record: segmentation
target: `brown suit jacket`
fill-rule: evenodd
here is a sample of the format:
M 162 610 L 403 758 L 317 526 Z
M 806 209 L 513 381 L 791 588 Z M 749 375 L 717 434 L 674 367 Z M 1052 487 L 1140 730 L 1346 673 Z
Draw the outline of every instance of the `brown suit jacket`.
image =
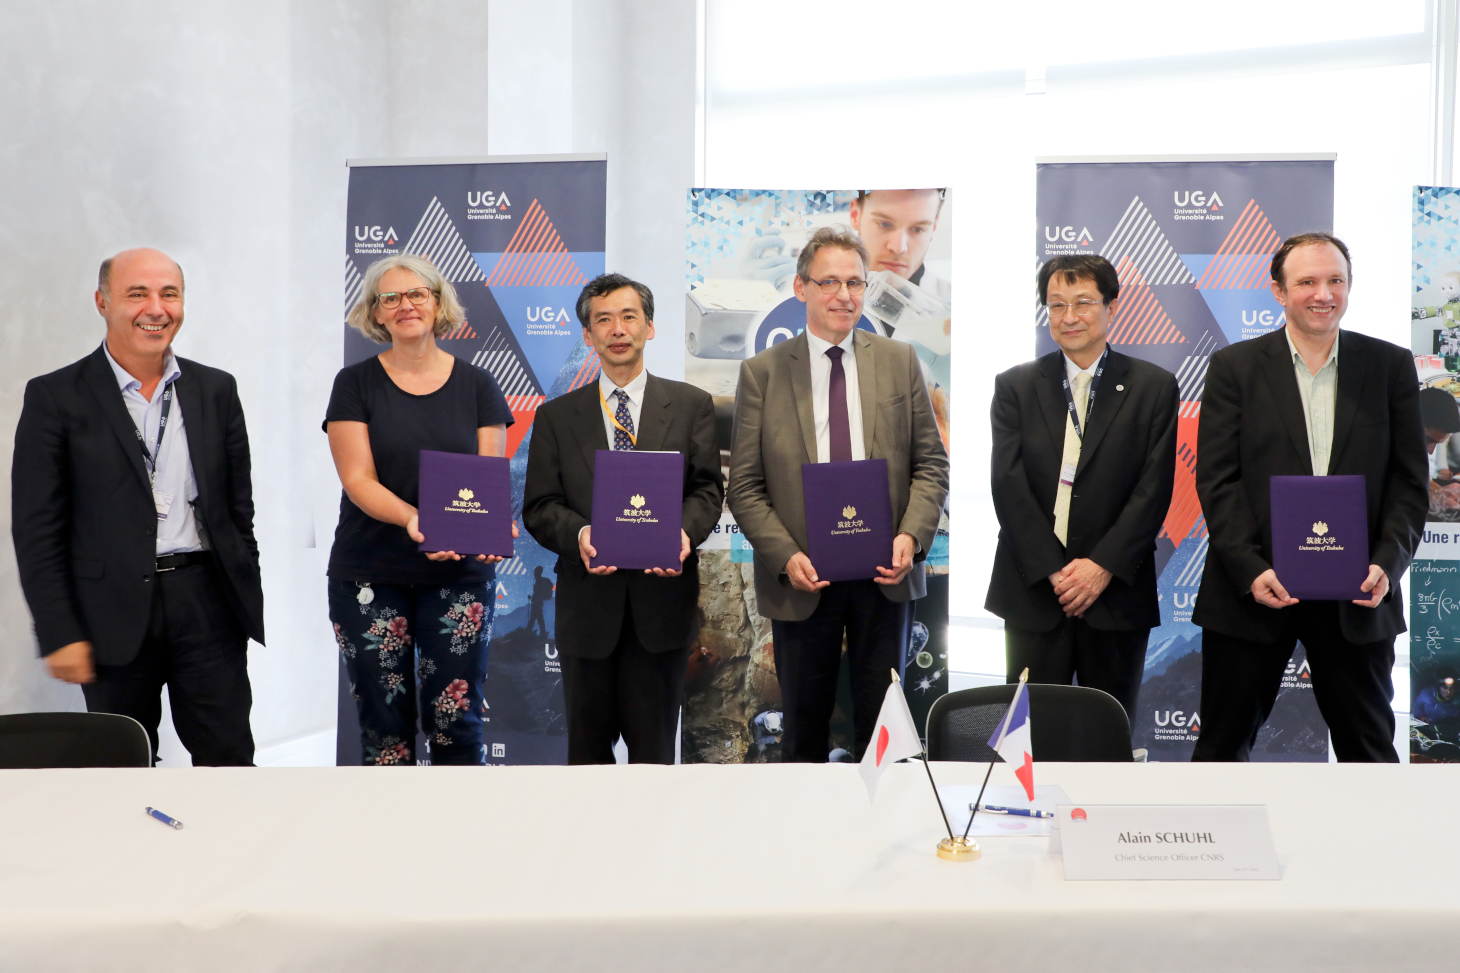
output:
M 815 611 L 821 595 L 794 589 L 783 569 L 793 554 L 808 550 L 801 467 L 817 458 L 808 342 L 804 333 L 742 362 L 738 383 L 727 503 L 754 552 L 754 574 L 759 614 L 775 620 L 802 621 Z M 918 542 L 920 563 L 931 548 L 948 490 L 949 466 L 919 362 L 910 345 L 857 330 L 854 341 L 866 458 L 887 460 L 893 520 L 897 531 L 910 534 Z M 906 601 L 926 594 L 926 573 L 919 562 L 901 583 L 881 589 L 892 601 Z

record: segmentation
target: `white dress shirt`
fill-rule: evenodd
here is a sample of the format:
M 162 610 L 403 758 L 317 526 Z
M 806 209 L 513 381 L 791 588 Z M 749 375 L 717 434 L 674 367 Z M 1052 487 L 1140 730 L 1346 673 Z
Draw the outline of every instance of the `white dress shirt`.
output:
M 181 375 L 177 360 L 170 349 L 165 360 L 162 380 L 158 383 L 150 400 L 142 396 L 140 382 L 126 371 L 112 358 L 104 340 L 102 347 L 119 386 L 123 401 L 135 427 L 141 432 L 148 451 L 157 456 L 152 488 L 154 493 L 173 498 L 166 517 L 157 521 L 156 554 L 161 555 L 203 550 L 205 546 L 193 506 L 198 494 L 193 471 L 180 401 L 175 394 L 170 407 L 160 455 L 157 450 L 157 438 L 164 391 Z
M 601 403 L 600 407 L 610 449 L 612 449 L 615 438 L 616 427 L 609 413 L 616 414 L 619 402 L 616 392 L 619 388 L 605 373 L 600 372 L 599 387 L 608 411 L 604 412 Z M 628 408 L 632 421 L 632 431 L 637 438 L 639 432 L 639 425 L 648 373 L 642 366 L 638 375 L 622 388 L 629 398 Z
M 816 336 L 808 329 L 806 333 L 810 354 L 813 413 L 818 453 L 816 461 L 822 463 L 830 461 L 829 397 L 832 363 L 826 352 L 833 344 Z M 844 352 L 841 360 L 845 377 L 852 460 L 866 460 L 861 409 L 853 331 L 838 345 Z
M 1072 390 L 1074 389 L 1076 376 L 1082 372 L 1090 376 L 1093 382 L 1094 373 L 1100 362 L 1099 357 L 1087 368 L 1080 368 L 1068 355 L 1064 355 L 1066 374 Z M 1081 416 L 1082 428 L 1085 416 Z
M 603 398 L 600 408 L 609 446 L 612 450 L 617 428 L 609 412 L 617 413 L 618 401 L 616 391 L 620 388 L 605 373 L 600 372 L 599 388 Z M 645 389 L 648 375 L 647 370 L 641 367 L 639 374 L 622 388 L 629 400 L 628 407 L 632 421 L 632 430 L 636 438 L 639 434 L 639 427 Z M 588 527 L 579 530 L 579 539 Z M 602 408 L 605 403 L 608 407 L 608 413 Z

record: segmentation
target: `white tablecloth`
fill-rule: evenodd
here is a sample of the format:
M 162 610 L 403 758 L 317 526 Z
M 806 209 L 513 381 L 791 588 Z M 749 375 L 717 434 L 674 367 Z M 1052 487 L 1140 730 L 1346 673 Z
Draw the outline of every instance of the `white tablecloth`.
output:
M 1066 882 L 1043 837 L 984 838 L 981 861 L 950 864 L 932 854 L 942 825 L 920 765 L 892 767 L 872 808 L 853 766 L 0 771 L 0 971 L 432 970 L 752 971 L 963 970 L 1130 970 L 1455 970 L 1460 891 L 1455 814 L 1460 808 L 1460 766 L 1036 764 L 1037 781 L 1059 784 L 1079 803 L 1267 803 L 1283 874 L 1282 882 Z M 982 766 L 937 763 L 939 783 L 978 783 Z M 143 814 L 151 804 L 186 822 L 175 832 Z M 994 782 L 1013 782 L 1002 766 Z

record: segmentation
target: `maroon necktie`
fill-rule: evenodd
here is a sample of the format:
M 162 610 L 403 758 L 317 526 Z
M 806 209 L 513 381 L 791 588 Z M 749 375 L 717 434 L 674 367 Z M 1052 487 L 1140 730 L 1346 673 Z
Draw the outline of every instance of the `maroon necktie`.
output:
M 833 346 L 825 352 L 831 361 L 831 369 L 829 389 L 829 413 L 830 462 L 851 461 L 852 455 L 845 372 L 841 361 L 844 351 L 840 346 Z

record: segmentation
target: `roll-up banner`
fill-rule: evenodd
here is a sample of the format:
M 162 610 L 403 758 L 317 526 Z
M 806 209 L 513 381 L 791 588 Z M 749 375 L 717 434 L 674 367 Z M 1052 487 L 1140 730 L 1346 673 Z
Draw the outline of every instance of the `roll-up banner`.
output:
M 1410 567 L 1409 587 L 1410 725 L 1410 762 L 1460 762 L 1460 433 L 1443 437 L 1444 425 L 1428 428 L 1437 420 L 1425 413 L 1430 464 L 1429 506 L 1423 538 Z M 1411 317 L 1411 341 L 1421 388 L 1439 389 L 1460 398 L 1460 188 L 1417 186 L 1414 191 Z
M 735 393 L 741 361 L 806 330 L 805 308 L 791 289 L 798 255 L 812 233 L 823 226 L 842 225 L 854 229 L 870 252 L 869 284 L 858 328 L 912 344 L 919 356 L 944 444 L 948 446 L 952 360 L 951 345 L 952 192 L 946 188 L 874 190 L 755 190 L 702 188 L 689 190 L 686 295 L 686 380 L 714 396 L 718 436 L 727 473 Z M 778 762 L 781 758 L 781 697 L 776 674 L 770 621 L 757 613 L 750 546 L 726 509 L 717 528 L 699 550 L 703 626 L 690 658 L 683 715 L 682 759 L 688 763 Z M 914 716 L 921 728 L 933 700 L 947 691 L 948 523 L 946 510 L 926 562 L 913 568 L 928 572 L 928 596 L 917 602 L 903 683 Z M 842 667 L 828 760 L 852 760 L 853 743 L 847 667 Z
M 1120 306 L 1110 325 L 1110 344 L 1119 352 L 1153 362 L 1178 376 L 1181 398 L 1174 496 L 1155 550 L 1162 625 L 1152 630 L 1133 730 L 1133 745 L 1148 749 L 1151 760 L 1188 760 L 1200 730 L 1201 632 L 1191 619 L 1208 550 L 1207 530 L 1195 489 L 1197 434 L 1204 378 L 1211 354 L 1229 344 L 1265 334 L 1284 325 L 1284 314 L 1268 287 L 1270 259 L 1283 239 L 1296 233 L 1333 229 L 1333 154 L 1301 156 L 1037 159 L 1036 268 L 1051 256 L 1099 253 L 1114 264 L 1121 282 Z M 1314 700 L 1305 652 L 1300 644 L 1289 663 L 1278 699 L 1252 750 L 1252 760 L 1326 761 L 1327 731 Z M 1030 270 L 1030 294 L 1035 303 L 1035 354 L 1057 350 L 1049 333 L 1047 312 L 1039 305 Z
M 508 428 L 506 455 L 511 461 L 513 507 L 520 517 L 529 440 L 536 409 L 544 402 L 598 378 L 598 356 L 584 342 L 574 308 L 581 287 L 605 269 L 606 156 L 599 154 L 438 160 L 351 160 L 348 188 L 344 312 L 358 300 L 367 268 L 377 259 L 403 253 L 427 256 L 453 284 L 467 312 L 467 320 L 438 341 L 442 348 L 490 372 L 505 396 L 516 422 Z M 554 557 L 523 531 L 515 543 L 516 556 L 496 567 L 495 614 L 488 654 L 484 748 L 491 764 L 566 763 L 566 730 L 554 629 Z M 360 764 L 359 722 L 343 662 L 340 669 L 337 764 Z M 383 350 L 346 325 L 343 334 L 345 366 Z M 429 753 L 424 736 L 418 736 L 416 753 Z

